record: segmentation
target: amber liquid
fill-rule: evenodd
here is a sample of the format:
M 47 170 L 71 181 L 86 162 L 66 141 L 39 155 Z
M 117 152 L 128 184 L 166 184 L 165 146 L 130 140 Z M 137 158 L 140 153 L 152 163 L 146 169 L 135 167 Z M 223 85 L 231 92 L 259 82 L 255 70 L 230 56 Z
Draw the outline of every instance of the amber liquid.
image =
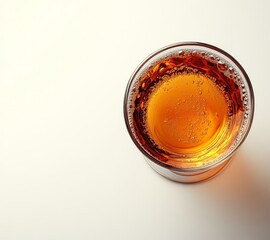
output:
M 179 167 L 196 167 L 210 163 L 228 152 L 236 139 L 237 135 L 241 129 L 244 115 L 244 96 L 239 78 L 232 68 L 223 62 L 210 56 L 206 57 L 198 53 L 195 54 L 187 53 L 182 56 L 173 56 L 162 60 L 148 70 L 139 80 L 137 93 L 134 99 L 133 123 L 135 132 L 143 147 L 151 156 L 169 165 Z

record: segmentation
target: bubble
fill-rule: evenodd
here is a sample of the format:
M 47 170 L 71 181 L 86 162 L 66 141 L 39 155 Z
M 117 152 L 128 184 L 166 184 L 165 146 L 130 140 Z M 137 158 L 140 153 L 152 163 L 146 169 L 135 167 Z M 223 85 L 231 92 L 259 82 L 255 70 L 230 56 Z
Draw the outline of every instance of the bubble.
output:
M 214 55 L 212 54 L 209 55 L 210 60 L 214 61 L 215 59 Z
M 141 86 L 143 90 L 145 87 L 145 82 L 143 82 Z
M 167 118 L 163 120 L 163 123 L 168 123 L 169 121 L 169 119 Z
M 192 54 L 191 53 L 191 50 L 185 50 L 185 54 L 188 55 Z
M 179 56 L 184 56 L 184 51 L 182 50 L 181 49 L 178 53 Z
M 204 52 L 202 52 L 200 53 L 202 57 L 205 57 L 206 53 Z
M 232 75 L 234 73 L 234 69 L 231 67 L 229 67 L 229 71 Z
M 223 61 L 219 60 L 217 64 L 218 67 L 220 71 L 226 71 L 228 67 Z

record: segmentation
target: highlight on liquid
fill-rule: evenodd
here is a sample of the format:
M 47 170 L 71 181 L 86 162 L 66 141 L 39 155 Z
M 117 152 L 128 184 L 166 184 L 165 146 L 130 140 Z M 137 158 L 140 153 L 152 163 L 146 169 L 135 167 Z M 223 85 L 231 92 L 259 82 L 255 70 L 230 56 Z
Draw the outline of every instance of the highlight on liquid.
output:
M 239 72 L 223 58 L 210 52 L 190 48 L 160 58 L 150 65 L 134 79 L 130 87 L 130 93 L 128 97 L 128 123 L 136 141 L 144 152 L 153 158 L 169 166 L 180 168 L 196 168 L 213 164 L 232 152 L 239 144 L 248 130 L 248 126 L 252 120 L 252 115 L 249 109 L 251 105 L 249 92 Z

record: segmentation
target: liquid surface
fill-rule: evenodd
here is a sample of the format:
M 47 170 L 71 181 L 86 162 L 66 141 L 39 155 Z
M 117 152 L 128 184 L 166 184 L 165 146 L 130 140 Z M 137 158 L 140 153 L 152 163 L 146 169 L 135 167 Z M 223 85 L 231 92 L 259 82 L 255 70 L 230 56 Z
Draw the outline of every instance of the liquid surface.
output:
M 190 168 L 210 164 L 223 156 L 232 150 L 239 140 L 239 136 L 245 128 L 244 122 L 244 117 L 248 117 L 248 98 L 245 87 L 238 74 L 231 66 L 223 61 L 218 57 L 208 53 L 195 51 L 187 51 L 169 57 L 165 57 L 149 67 L 148 70 L 141 75 L 132 89 L 132 93 L 129 99 L 129 119 L 132 131 L 137 141 L 147 154 L 164 163 L 171 166 L 183 168 Z
M 147 111 L 147 125 L 151 137 L 162 149 L 175 154 L 193 154 L 201 151 L 212 143 L 217 138 L 221 136 L 226 129 L 225 125 L 228 111 L 228 106 L 225 98 L 221 91 L 216 87 L 212 80 L 198 74 L 185 74 L 172 77 L 162 83 L 159 87 L 154 90 L 149 99 Z

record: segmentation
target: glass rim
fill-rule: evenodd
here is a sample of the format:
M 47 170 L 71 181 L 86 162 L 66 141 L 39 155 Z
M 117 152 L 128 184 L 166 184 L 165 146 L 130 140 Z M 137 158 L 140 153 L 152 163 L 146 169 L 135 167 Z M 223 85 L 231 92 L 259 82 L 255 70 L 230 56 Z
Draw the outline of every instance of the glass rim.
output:
M 124 116 L 126 127 L 131 138 L 134 143 L 143 155 L 155 163 L 163 167 L 172 171 L 181 172 L 191 172 L 206 171 L 210 169 L 214 168 L 221 164 L 228 159 L 230 159 L 236 151 L 242 144 L 245 140 L 248 135 L 252 125 L 254 116 L 255 101 L 254 98 L 254 91 L 250 80 L 246 72 L 239 62 L 235 58 L 225 51 L 215 46 L 206 43 L 194 41 L 189 41 L 185 42 L 180 42 L 168 45 L 164 47 L 159 49 L 146 57 L 137 67 L 132 74 L 127 84 L 125 92 L 123 106 Z M 225 56 L 234 64 L 243 75 L 245 84 L 249 92 L 249 105 L 250 107 L 249 120 L 243 133 L 243 137 L 237 143 L 236 147 L 223 156 L 217 161 L 214 161 L 211 163 L 197 167 L 190 167 L 184 168 L 172 166 L 165 163 L 155 158 L 148 153 L 141 145 L 136 138 L 133 133 L 129 122 L 128 105 L 128 101 L 131 88 L 132 84 L 137 81 L 136 77 L 140 70 L 153 58 L 166 51 L 174 48 L 183 47 L 191 47 L 193 46 L 207 48 L 211 54 L 211 50 L 215 51 L 221 55 L 221 57 Z

